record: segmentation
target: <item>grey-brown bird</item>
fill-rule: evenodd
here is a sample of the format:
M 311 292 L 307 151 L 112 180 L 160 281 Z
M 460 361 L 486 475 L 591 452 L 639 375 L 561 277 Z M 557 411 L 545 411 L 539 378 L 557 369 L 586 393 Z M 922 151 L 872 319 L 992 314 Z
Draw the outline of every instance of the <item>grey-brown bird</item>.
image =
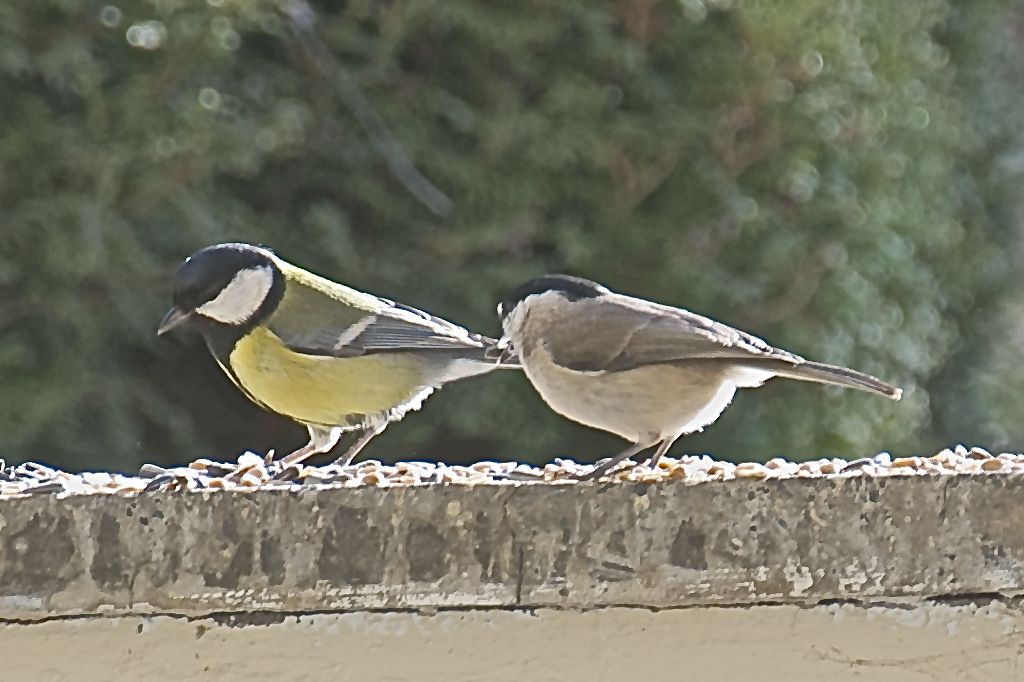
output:
M 739 388 L 753 388 L 776 376 L 853 388 L 899 400 L 902 390 L 874 377 L 847 368 L 809 361 L 742 331 L 688 311 L 617 293 L 595 282 L 566 275 L 550 275 L 525 282 L 498 306 L 505 335 L 500 344 L 514 348 L 530 382 L 552 410 L 577 422 L 619 435 L 633 444 L 583 478 L 599 478 L 624 460 L 657 445 L 649 464 L 652 468 L 680 436 L 704 429 L 719 417 Z

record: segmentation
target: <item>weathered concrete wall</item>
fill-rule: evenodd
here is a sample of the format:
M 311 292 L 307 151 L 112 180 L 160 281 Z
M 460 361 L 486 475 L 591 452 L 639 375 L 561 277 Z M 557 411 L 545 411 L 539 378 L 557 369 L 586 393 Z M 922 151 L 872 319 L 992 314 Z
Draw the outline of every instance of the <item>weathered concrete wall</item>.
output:
M 0 502 L 0 617 L 29 619 L 69 614 L 275 610 L 296 611 L 492 606 L 592 608 L 596 606 L 635 605 L 658 608 L 706 604 L 813 603 L 823 600 L 880 600 L 963 594 L 1012 594 L 1024 588 L 1024 476 L 1013 475 L 736 481 L 689 486 L 680 484 L 544 485 L 321 490 L 298 493 L 274 492 L 55 497 L 41 496 Z
M 471 671 L 444 679 L 533 679 L 565 678 L 568 662 L 589 665 L 593 679 L 615 679 L 642 671 L 651 679 L 673 679 L 684 668 L 707 679 L 840 679 L 870 672 L 864 679 L 1024 679 L 1020 594 L 1024 588 L 1024 475 L 748 480 L 698 484 L 543 485 L 539 484 L 160 494 L 21 498 L 0 501 L 0 658 L 23 679 L 92 679 L 75 660 L 93 650 L 115 661 L 133 654 L 121 669 L 162 678 L 171 660 L 197 678 L 205 667 L 229 680 L 265 671 L 268 679 L 317 679 L 318 665 L 343 665 L 353 672 L 383 665 L 393 679 L 441 679 L 443 671 Z M 23 676 L 45 664 L 55 673 L 37 678 Z M 270 676 L 277 669 L 292 669 L 292 678 Z M 105 679 L 121 679 L 107 665 Z

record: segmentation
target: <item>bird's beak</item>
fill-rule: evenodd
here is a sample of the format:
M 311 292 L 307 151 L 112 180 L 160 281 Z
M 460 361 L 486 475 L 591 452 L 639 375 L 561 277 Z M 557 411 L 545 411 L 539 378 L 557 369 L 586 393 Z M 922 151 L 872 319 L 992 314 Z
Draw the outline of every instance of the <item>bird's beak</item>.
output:
M 166 314 L 158 327 L 157 334 L 162 335 L 187 322 L 193 316 L 193 311 L 185 311 L 177 307 L 172 307 Z
M 506 365 L 514 367 L 518 366 L 520 362 L 516 351 L 512 346 L 510 337 L 504 336 L 490 349 L 497 355 L 485 355 L 490 359 L 495 359 L 498 365 Z

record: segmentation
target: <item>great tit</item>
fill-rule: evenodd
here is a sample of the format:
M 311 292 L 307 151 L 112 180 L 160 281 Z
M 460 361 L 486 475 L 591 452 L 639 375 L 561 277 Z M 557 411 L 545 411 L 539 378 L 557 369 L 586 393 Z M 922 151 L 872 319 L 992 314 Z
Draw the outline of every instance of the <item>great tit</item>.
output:
M 344 286 L 286 262 L 267 248 L 239 242 L 212 245 L 191 255 L 177 270 L 173 284 L 173 305 L 158 327 L 158 335 L 187 324 L 201 333 L 218 364 L 243 394 L 262 407 L 308 427 L 310 442 L 281 460 L 290 464 L 333 449 L 343 433 L 354 429 L 363 433 L 336 463 L 347 465 L 384 426 L 417 409 L 434 390 L 451 381 L 518 365 L 508 352 L 494 351 L 495 341 L 419 310 Z
M 498 346 L 515 350 L 530 382 L 553 411 L 578 422 L 619 435 L 633 444 L 582 478 L 597 479 L 628 458 L 657 444 L 649 465 L 653 467 L 679 436 L 700 430 L 717 420 L 738 389 L 757 387 L 776 376 L 855 388 L 899 400 L 902 390 L 871 376 L 846 368 L 808 361 L 751 335 L 689 311 L 616 293 L 595 282 L 567 275 L 551 275 L 530 280 L 519 287 L 497 307 L 505 334 Z

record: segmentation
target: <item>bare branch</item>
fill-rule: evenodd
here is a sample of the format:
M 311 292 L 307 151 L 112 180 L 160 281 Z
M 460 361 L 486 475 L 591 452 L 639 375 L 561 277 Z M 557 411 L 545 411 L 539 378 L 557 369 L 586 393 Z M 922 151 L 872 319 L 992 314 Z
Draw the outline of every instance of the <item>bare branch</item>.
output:
M 401 184 L 433 213 L 442 217 L 450 215 L 453 205 L 451 199 L 420 172 L 405 152 L 397 138 L 392 134 L 383 120 L 349 74 L 330 51 L 316 30 L 316 13 L 306 0 L 285 0 L 279 5 L 288 18 L 292 32 L 311 61 L 323 77 L 333 84 L 341 102 L 352 114 L 368 134 L 375 149 L 384 159 L 391 173 Z

